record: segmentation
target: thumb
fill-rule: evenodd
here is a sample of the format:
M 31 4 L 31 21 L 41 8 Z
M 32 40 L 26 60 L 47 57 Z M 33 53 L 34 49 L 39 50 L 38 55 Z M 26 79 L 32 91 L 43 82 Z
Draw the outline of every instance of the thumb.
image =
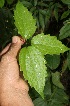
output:
M 21 48 L 21 44 L 22 46 L 25 42 L 25 40 L 17 36 L 14 36 L 12 39 L 12 43 L 10 47 L 10 48 L 6 54 L 7 55 L 9 55 L 11 57 L 16 57 L 18 53 Z

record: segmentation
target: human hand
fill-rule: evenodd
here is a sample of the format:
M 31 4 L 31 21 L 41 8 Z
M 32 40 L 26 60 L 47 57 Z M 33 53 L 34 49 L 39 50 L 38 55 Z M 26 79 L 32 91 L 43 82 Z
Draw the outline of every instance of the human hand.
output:
M 17 55 L 20 49 L 21 49 L 21 45 L 24 44 L 25 41 L 17 36 L 14 36 L 12 39 L 12 43 L 9 44 L 0 54 L 1 58 L 0 65 L 0 105 L 3 106 L 34 106 L 28 94 L 28 90 L 29 90 L 28 86 L 26 82 L 20 78 L 19 73 L 19 68 L 17 60 Z

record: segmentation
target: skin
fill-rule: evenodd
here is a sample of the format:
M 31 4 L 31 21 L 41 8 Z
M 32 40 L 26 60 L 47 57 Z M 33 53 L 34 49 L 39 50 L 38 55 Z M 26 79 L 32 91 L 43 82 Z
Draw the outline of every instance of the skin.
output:
M 19 71 L 19 66 L 17 62 L 17 57 L 18 53 L 21 48 L 21 45 L 23 45 L 25 41 L 17 36 L 14 36 L 12 39 L 12 43 L 9 44 L 0 54 L 1 59 L 0 62 L 0 106 L 34 106 L 32 101 L 28 94 L 29 88 L 26 82 L 20 78 Z

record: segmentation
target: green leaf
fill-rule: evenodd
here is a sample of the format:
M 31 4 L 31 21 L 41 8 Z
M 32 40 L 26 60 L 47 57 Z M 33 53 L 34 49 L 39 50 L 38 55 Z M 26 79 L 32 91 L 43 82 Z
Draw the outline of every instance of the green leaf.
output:
M 56 69 L 59 65 L 60 63 L 60 55 L 47 55 L 45 56 L 47 61 L 47 66 L 52 70 Z
M 67 65 L 70 71 L 70 50 L 67 57 Z
M 54 72 L 56 73 L 52 73 L 52 80 L 53 84 L 62 89 L 64 89 L 64 87 L 60 81 L 60 73 L 58 72 Z
M 46 14 L 46 18 L 49 20 L 51 16 L 51 12 L 52 14 L 50 7 L 48 10 L 47 8 Z
M 44 15 L 47 15 L 47 10 L 44 10 L 40 9 L 39 12 Z
M 8 4 L 12 4 L 14 0 L 6 0 Z
M 34 0 L 34 6 L 36 6 L 38 1 L 39 0 Z
M 0 0 L 0 8 L 2 8 L 4 6 L 5 0 Z
M 70 11 L 68 10 L 64 12 L 61 17 L 61 20 L 67 17 L 70 13 Z
M 70 50 L 64 45 L 63 45 L 61 41 L 57 40 L 57 37 L 55 36 L 45 35 L 42 33 L 40 34 L 39 34 L 36 36 L 34 36 L 31 42 L 32 46 L 33 45 L 42 52 L 43 55 L 48 54 L 59 54 L 64 52 L 68 50 Z
M 70 20 L 67 20 L 67 23 L 66 21 L 64 25 L 60 30 L 59 39 L 61 40 L 67 37 L 70 37 Z
M 55 19 L 57 20 L 58 23 L 58 9 L 57 5 L 55 5 L 54 12 Z
M 32 6 L 31 2 L 30 2 L 23 0 L 22 3 L 25 7 L 31 8 Z
M 48 106 L 64 106 L 64 104 L 57 101 L 55 100 L 57 99 L 52 99 L 51 102 L 49 102 Z
M 68 9 L 70 9 L 70 3 L 68 6 Z
M 34 8 L 33 6 L 30 10 L 30 12 L 34 13 L 36 10 L 35 6 Z
M 36 28 L 35 23 L 36 25 L 36 20 L 34 19 L 33 18 L 32 14 L 30 13 L 26 7 L 25 8 L 21 2 L 18 2 L 16 6 L 16 10 L 14 12 L 14 16 L 15 24 L 18 30 L 18 33 L 21 34 L 22 37 L 26 39 L 30 38 L 35 32 Z
M 62 69 L 61 72 L 64 73 L 66 71 L 67 67 L 67 60 L 63 61 Z
M 68 102 L 68 97 L 64 91 L 63 89 L 55 88 L 53 91 L 52 95 L 51 96 L 50 101 L 48 105 L 49 106 L 63 106 L 67 104 L 68 104 L 69 100 Z
M 66 4 L 70 4 L 70 0 L 61 0 L 62 2 Z
M 68 102 L 68 97 L 64 91 L 63 89 L 60 89 L 56 87 L 53 91 L 53 92 L 49 99 L 47 101 L 47 98 L 46 100 L 47 96 L 46 97 L 45 99 L 40 98 L 40 97 L 35 99 L 33 102 L 34 104 L 34 106 L 66 106 L 64 105 L 68 104 L 69 100 Z
M 38 2 L 38 6 L 44 7 L 48 7 L 48 4 L 43 2 Z
M 28 80 L 29 83 L 31 87 L 34 87 L 37 92 L 44 98 L 43 89 L 44 91 L 45 81 L 45 77 L 47 77 L 47 75 L 45 63 L 46 63 L 44 58 L 40 51 L 33 46 L 31 46 L 27 48 L 23 48 L 20 52 L 19 59 L 20 69 L 23 71 L 24 77 L 27 81 Z
M 47 9 L 45 18 L 45 22 L 46 30 L 48 28 L 50 20 L 51 14 L 51 9 Z
M 37 27 L 39 30 L 40 25 L 39 27 L 39 21 L 37 17 L 36 20 Z
M 34 105 L 35 106 L 48 106 L 46 101 L 39 97 L 40 98 L 38 98 L 33 101 Z
M 62 6 L 62 4 L 58 3 L 56 3 L 58 8 L 62 8 L 60 9 L 64 8 Z
M 45 84 L 44 91 L 44 95 L 48 97 L 50 97 L 52 93 L 51 88 L 51 83 L 50 78 L 47 78 L 47 80 Z
M 42 26 L 42 28 L 44 32 L 45 25 L 44 21 L 44 17 L 39 11 L 39 21 L 41 28 Z

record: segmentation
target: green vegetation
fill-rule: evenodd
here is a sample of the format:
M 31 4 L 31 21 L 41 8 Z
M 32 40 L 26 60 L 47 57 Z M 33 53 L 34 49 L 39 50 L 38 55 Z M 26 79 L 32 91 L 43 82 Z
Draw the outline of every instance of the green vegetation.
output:
M 65 85 L 64 78 L 65 72 L 69 73 L 70 75 L 70 17 L 69 19 L 70 13 L 70 0 L 59 0 L 59 2 L 57 2 L 57 0 L 18 0 L 1 0 L 0 3 L 0 46 L 1 44 L 0 49 L 1 50 L 10 42 L 13 35 L 17 35 L 20 34 L 26 41 L 21 50 L 19 56 L 19 63 L 21 71 L 23 71 L 25 80 L 28 80 L 28 82 L 30 86 L 30 91 L 29 93 L 34 102 L 35 106 L 69 106 L 69 99 L 70 93 L 68 96 L 69 90 Z M 68 79 L 68 74 L 65 75 L 67 75 Z

